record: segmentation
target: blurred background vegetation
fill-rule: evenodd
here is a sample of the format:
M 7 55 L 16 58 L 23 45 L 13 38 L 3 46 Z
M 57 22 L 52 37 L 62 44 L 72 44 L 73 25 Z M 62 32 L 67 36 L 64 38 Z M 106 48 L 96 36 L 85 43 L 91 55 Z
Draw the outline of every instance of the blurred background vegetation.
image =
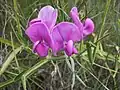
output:
M 0 90 L 120 90 L 120 0 L 0 0 Z M 60 53 L 56 58 L 50 55 L 46 58 L 42 58 L 32 52 L 31 47 L 32 49 L 32 44 L 28 38 L 25 34 L 25 30 L 29 21 L 37 16 L 39 9 L 46 5 L 51 5 L 59 10 L 59 14 L 58 21 L 59 22 L 67 20 L 67 21 L 71 21 L 69 15 L 70 10 L 73 6 L 77 7 L 79 11 L 79 15 L 83 21 L 86 17 L 90 17 L 94 21 L 95 25 L 95 32 L 84 40 L 76 44 L 76 46 L 79 50 L 79 54 L 68 57 L 63 54 L 65 53 Z

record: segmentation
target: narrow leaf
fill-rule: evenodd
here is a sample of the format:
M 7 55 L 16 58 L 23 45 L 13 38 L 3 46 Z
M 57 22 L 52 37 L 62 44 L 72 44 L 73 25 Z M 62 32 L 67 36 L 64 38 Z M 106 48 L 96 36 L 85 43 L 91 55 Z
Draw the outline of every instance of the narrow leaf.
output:
M 0 70 L 0 75 L 2 75 L 8 67 L 12 60 L 15 58 L 16 54 L 18 54 L 19 50 L 20 52 L 22 48 L 20 47 L 16 49 L 8 56 L 7 60 L 3 63 L 3 64 Z

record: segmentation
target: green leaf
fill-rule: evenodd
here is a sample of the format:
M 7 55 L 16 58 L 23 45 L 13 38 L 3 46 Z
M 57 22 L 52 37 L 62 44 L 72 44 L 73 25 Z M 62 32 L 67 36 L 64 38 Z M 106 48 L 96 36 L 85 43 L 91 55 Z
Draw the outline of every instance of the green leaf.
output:
M 91 64 L 92 65 L 94 61 L 93 60 L 92 51 L 91 46 L 88 42 L 86 45 L 87 46 L 87 50 L 88 58 Z
M 29 77 L 31 75 L 38 69 L 42 66 L 50 61 L 49 59 L 45 59 L 47 60 L 42 60 L 29 69 L 23 74 L 21 80 L 22 78 L 22 82 L 24 90 L 26 90 L 26 83 L 27 77 Z
M 6 44 L 10 46 L 12 46 L 12 42 L 6 39 L 0 37 L 0 42 Z M 14 46 L 16 48 L 20 46 L 19 44 L 15 43 Z
M 9 65 L 16 55 L 16 53 L 17 55 L 19 51 L 20 52 L 22 48 L 23 47 L 19 47 L 13 51 L 8 57 L 7 59 L 3 64 L 0 70 L 0 75 L 2 75 L 8 67 Z
M 71 89 L 73 89 L 75 84 L 75 74 L 76 76 L 75 71 L 75 65 L 74 61 L 72 57 L 70 57 L 71 64 L 72 76 L 72 82 Z
M 14 82 L 14 81 L 15 80 L 11 79 L 9 80 L 8 80 L 4 82 L 0 83 L 0 88 L 2 88 L 9 85 L 10 84 Z
M 87 86 L 81 78 L 77 75 L 76 76 L 76 77 L 86 88 Z

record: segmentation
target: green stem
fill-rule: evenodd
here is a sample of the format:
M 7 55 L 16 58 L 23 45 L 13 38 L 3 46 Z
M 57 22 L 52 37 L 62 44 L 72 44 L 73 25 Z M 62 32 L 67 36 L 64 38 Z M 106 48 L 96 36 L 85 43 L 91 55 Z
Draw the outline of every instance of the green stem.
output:
M 33 67 L 26 71 L 27 72 L 23 75 L 28 76 L 31 74 L 31 73 L 35 71 L 42 66 L 50 61 L 49 59 L 45 59 L 47 60 L 43 60 L 34 65 Z
M 20 72 L 20 67 L 16 56 L 15 52 L 14 52 L 16 64 L 18 68 L 19 74 Z M 15 49 L 13 42 L 12 32 L 10 32 L 11 39 L 12 45 L 13 52 Z

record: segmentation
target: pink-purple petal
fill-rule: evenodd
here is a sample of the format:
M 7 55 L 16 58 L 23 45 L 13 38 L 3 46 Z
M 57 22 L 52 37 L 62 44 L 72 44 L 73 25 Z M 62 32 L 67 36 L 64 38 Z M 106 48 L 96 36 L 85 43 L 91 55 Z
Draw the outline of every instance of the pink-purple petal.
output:
M 84 23 L 84 28 L 83 32 L 84 36 L 86 36 L 92 33 L 93 33 L 94 29 L 94 25 L 93 21 L 89 18 L 87 18 Z
M 39 43 L 36 47 L 35 52 L 40 56 L 44 57 L 48 55 L 48 50 L 49 48 L 46 44 L 42 43 L 40 45 Z
M 78 54 L 78 52 L 76 48 L 74 46 L 73 48 L 73 54 Z
M 55 42 L 54 48 L 53 51 L 54 56 L 57 56 L 58 51 L 60 51 L 64 49 L 63 47 L 64 47 L 63 41 L 62 43 L 58 42 Z
M 37 22 L 41 22 L 41 20 L 37 18 L 34 19 L 33 19 L 29 22 L 29 26 Z
M 77 15 L 78 16 L 79 15 L 78 12 L 77 7 L 73 7 L 71 10 L 71 13 L 73 13 Z
M 73 54 L 77 54 L 78 52 L 76 48 L 74 47 L 73 42 L 72 40 L 69 40 L 66 44 L 64 48 L 65 51 L 68 56 L 71 56 Z
M 82 32 L 83 28 L 83 25 L 80 19 L 79 20 L 79 16 L 78 12 L 77 7 L 73 7 L 70 12 L 70 16 L 75 24 L 79 27 L 80 32 Z
M 43 22 L 48 26 L 49 30 L 51 30 L 51 29 L 55 24 L 57 19 L 58 13 L 57 9 L 55 9 L 51 6 L 48 5 L 48 6 L 43 7 L 40 11 L 38 15 L 38 19 L 39 19 Z
M 61 38 L 65 41 L 70 41 L 68 40 L 79 41 L 82 37 L 82 33 L 80 33 L 78 28 L 75 24 L 68 22 L 62 22 L 58 24 L 54 27 L 53 32 L 55 31 L 57 32 L 53 34 L 56 36 L 58 36 L 54 34 L 58 33 L 60 33 L 58 34 L 62 37 L 58 39 L 62 39 Z M 52 37 L 56 39 L 58 37 L 54 37 L 54 36 Z M 57 39 L 57 41 L 58 41 L 58 40 Z
M 68 56 L 71 56 L 73 51 L 73 41 L 71 40 L 69 40 L 65 46 L 65 51 Z
M 34 54 L 36 51 L 35 51 L 38 44 L 40 44 L 40 41 L 36 41 L 33 46 L 33 50 Z
M 57 32 L 59 31 L 54 29 L 51 34 L 54 42 L 54 45 L 53 52 L 56 57 L 58 51 L 59 51 L 64 47 L 63 43 L 64 41 L 59 32 Z
M 42 42 L 46 42 L 48 45 L 49 46 L 52 48 L 53 46 L 53 41 L 49 31 L 47 27 L 44 23 L 40 22 L 37 22 L 32 24 L 27 28 L 26 33 L 32 42 L 34 43 L 38 41 Z
M 35 43 L 37 41 L 41 41 L 42 39 L 41 29 L 46 29 L 44 25 L 45 24 L 39 23 L 33 23 L 35 24 L 31 24 L 27 29 L 25 32 L 33 43 Z

